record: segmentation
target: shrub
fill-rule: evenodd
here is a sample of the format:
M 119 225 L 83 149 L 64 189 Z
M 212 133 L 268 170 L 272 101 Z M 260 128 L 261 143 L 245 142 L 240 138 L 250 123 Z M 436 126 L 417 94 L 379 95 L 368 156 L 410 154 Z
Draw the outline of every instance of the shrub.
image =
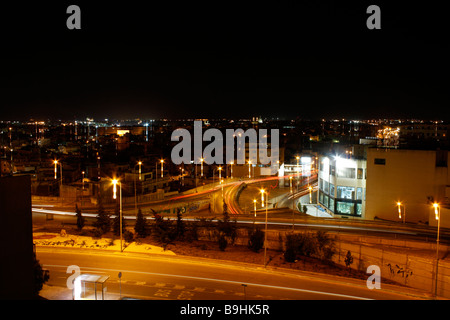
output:
M 258 253 L 261 248 L 263 247 L 264 243 L 264 239 L 265 233 L 259 228 L 261 227 L 257 227 L 250 232 L 249 233 L 248 248 L 252 251 Z
M 123 238 L 126 242 L 131 243 L 134 239 L 134 235 L 131 231 L 127 230 L 123 233 Z
M 221 251 L 225 251 L 225 250 L 227 246 L 228 242 L 224 234 L 220 234 L 219 237 L 218 241 L 219 247 L 219 248 Z
M 137 236 L 140 237 L 145 238 L 150 232 L 147 222 L 142 213 L 141 209 L 139 208 L 136 219 L 136 221 L 134 229 L 136 233 Z
M 324 260 L 330 260 L 335 253 L 334 240 L 329 237 L 324 231 L 319 231 L 315 234 L 304 233 L 290 234 L 286 235 L 286 249 L 284 254 L 286 262 L 294 262 L 299 256 L 314 257 Z

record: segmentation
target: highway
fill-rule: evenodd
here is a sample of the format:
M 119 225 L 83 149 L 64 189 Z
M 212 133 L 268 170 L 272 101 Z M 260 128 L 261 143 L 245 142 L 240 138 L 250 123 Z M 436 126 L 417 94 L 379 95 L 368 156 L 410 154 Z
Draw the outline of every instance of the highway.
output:
M 107 285 L 107 293 L 117 298 L 120 289 L 121 296 L 143 299 L 196 300 L 277 300 L 284 299 L 305 300 L 309 299 L 320 300 L 337 300 L 400 299 L 423 298 L 418 291 L 386 284 L 382 284 L 381 289 L 368 289 L 364 280 L 351 279 L 301 272 L 294 272 L 267 269 L 239 263 L 231 263 L 207 259 L 176 256 L 106 252 L 98 250 L 87 250 L 37 247 L 37 257 L 42 265 L 50 271 L 50 279 L 47 285 L 65 287 L 68 276 L 66 272 L 69 265 L 78 265 L 83 273 L 91 273 L 110 276 Z M 119 290 L 119 272 L 122 273 Z

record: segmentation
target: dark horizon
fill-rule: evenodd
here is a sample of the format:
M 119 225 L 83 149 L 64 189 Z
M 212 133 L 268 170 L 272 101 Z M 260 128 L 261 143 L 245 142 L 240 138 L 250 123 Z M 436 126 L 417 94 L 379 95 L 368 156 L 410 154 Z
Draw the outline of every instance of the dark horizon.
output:
M 435 120 L 450 120 L 448 109 L 448 44 L 444 41 L 446 34 L 439 10 L 432 8 L 397 8 L 382 3 L 382 30 L 368 30 L 365 25 L 365 5 L 294 5 L 290 7 L 224 8 L 210 16 L 191 10 L 151 7 L 154 11 L 142 11 L 138 8 L 110 6 L 100 8 L 82 3 L 82 30 L 65 29 L 65 4 L 34 6 L 25 11 L 11 10 L 9 32 L 5 33 L 5 47 L 1 77 L 2 119 L 77 119 L 89 117 L 96 119 L 223 118 L 250 118 L 254 116 L 309 119 L 336 118 L 361 119 L 393 118 Z M 410 18 L 425 15 L 421 23 L 412 23 Z M 11 24 L 19 13 L 20 23 Z M 43 23 L 38 12 L 48 18 Z M 35 23 L 43 28 L 31 28 Z

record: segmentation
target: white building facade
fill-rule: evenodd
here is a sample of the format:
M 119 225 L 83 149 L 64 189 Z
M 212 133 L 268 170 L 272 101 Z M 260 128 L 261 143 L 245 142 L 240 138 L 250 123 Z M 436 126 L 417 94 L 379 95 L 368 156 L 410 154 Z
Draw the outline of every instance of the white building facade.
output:
M 366 186 L 366 179 L 367 163 L 365 159 L 344 158 L 332 156 L 320 156 L 319 161 L 318 186 L 319 186 L 318 199 L 318 204 L 328 212 L 334 215 L 361 218 L 365 218 Z

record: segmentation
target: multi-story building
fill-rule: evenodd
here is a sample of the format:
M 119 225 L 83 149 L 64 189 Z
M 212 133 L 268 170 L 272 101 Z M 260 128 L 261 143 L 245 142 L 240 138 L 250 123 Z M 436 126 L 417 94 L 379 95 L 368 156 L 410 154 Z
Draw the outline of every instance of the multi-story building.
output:
M 347 155 L 323 156 L 319 157 L 319 184 L 318 201 L 319 205 L 335 216 L 341 216 L 356 217 L 366 219 L 380 219 L 403 222 L 423 223 L 436 226 L 435 212 L 432 205 L 438 203 L 442 218 L 440 226 L 450 226 L 450 173 L 448 169 L 448 160 L 449 152 L 445 150 L 415 150 L 366 147 L 362 155 L 352 156 Z
M 364 218 L 365 214 L 366 184 L 366 160 L 362 158 L 349 157 L 336 155 L 337 156 L 323 156 L 319 158 L 319 166 L 318 181 L 319 187 L 318 198 L 318 202 L 326 211 L 335 215 L 351 216 Z

